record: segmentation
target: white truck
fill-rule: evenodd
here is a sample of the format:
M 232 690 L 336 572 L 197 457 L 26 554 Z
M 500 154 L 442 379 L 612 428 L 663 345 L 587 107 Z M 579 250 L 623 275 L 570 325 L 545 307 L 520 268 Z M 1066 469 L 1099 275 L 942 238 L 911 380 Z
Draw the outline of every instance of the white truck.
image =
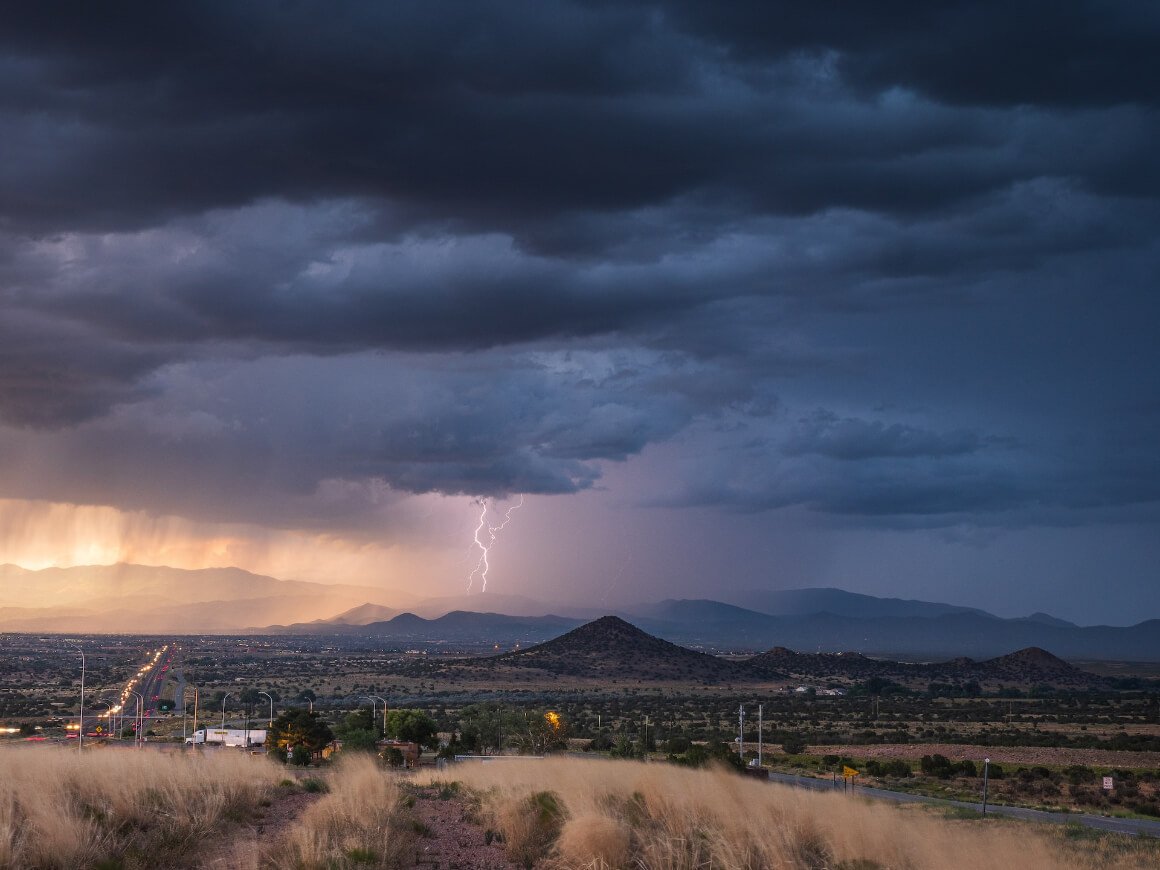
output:
M 237 747 L 247 747 L 264 744 L 266 737 L 266 729 L 210 728 L 196 730 L 191 737 L 186 738 L 186 743 L 195 745 L 214 744 Z

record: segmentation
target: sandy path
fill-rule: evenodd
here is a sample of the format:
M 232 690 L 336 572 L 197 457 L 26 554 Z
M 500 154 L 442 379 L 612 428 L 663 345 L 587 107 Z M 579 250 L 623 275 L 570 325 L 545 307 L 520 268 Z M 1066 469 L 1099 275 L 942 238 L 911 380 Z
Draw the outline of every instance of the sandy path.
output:
M 269 806 L 259 807 L 254 819 L 227 831 L 218 845 L 200 856 L 195 866 L 209 870 L 257 870 L 262 851 L 278 840 L 283 833 L 288 830 L 309 806 L 321 798 L 322 794 L 304 792 L 297 789 L 276 788 L 271 793 Z

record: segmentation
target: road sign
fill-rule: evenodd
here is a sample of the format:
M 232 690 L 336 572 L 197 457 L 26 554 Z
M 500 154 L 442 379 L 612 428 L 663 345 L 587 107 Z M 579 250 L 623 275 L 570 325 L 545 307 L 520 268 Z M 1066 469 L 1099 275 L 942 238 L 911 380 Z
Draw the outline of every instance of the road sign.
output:
M 1103 789 L 1107 791 L 1113 790 L 1114 786 L 1113 776 L 1103 776 Z
M 860 775 L 858 770 L 848 766 L 843 766 L 843 777 L 854 777 Z

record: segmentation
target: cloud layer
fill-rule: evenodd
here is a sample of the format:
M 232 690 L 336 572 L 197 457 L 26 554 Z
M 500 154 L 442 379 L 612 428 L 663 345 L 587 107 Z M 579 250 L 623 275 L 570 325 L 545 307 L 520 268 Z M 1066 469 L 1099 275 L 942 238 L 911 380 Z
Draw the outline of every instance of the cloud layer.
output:
M 7 15 L 0 47 L 0 497 L 107 505 L 134 511 L 349 534 L 378 534 L 410 494 L 568 494 L 600 486 L 610 466 L 657 449 L 624 497 L 635 502 L 814 512 L 823 525 L 990 527 L 1154 522 L 1160 491 L 1157 323 L 1160 95 L 1151 70 L 1160 21 L 1150 3 L 879 4 L 862 11 L 839 4 L 550 2 L 497 4 L 138 3 L 113 13 L 89 4 L 24 4 Z

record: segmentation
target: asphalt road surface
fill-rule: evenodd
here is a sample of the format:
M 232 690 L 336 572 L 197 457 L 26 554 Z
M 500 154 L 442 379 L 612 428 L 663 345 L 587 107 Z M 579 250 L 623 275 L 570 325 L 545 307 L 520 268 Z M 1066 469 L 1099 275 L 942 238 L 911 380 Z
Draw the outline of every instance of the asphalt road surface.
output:
M 1073 823 L 1096 829 L 1126 834 L 1160 837 L 1160 821 L 1114 818 L 1088 814 L 1053 812 L 1025 808 L 988 804 L 987 814 L 1012 817 L 1028 821 L 1061 824 Z M 906 803 L 918 803 L 980 811 L 981 803 L 958 801 L 869 787 L 858 786 L 849 792 L 856 796 Z M 808 777 L 769 772 L 769 781 L 820 791 L 833 791 L 835 787 L 831 781 Z

